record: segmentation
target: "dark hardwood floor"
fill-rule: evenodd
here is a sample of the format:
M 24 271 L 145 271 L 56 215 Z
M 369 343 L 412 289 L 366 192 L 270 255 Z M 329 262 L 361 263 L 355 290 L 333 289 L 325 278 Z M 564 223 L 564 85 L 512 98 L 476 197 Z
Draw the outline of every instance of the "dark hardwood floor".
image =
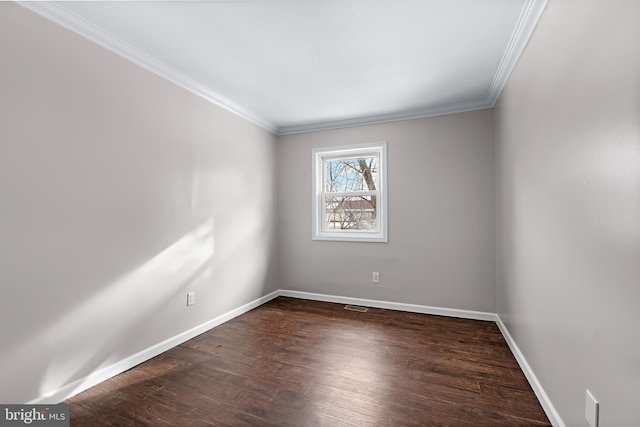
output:
M 64 402 L 70 405 L 72 426 L 392 426 L 551 426 L 495 323 L 376 309 L 363 313 L 344 310 L 344 305 L 279 297 Z

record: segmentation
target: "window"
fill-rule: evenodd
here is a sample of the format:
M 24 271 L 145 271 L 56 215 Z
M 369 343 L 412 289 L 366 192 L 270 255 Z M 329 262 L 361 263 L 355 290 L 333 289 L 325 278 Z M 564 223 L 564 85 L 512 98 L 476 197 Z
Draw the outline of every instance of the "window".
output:
M 386 169 L 386 142 L 362 145 L 317 149 L 313 150 L 313 228 L 312 239 L 319 240 L 387 242 Z

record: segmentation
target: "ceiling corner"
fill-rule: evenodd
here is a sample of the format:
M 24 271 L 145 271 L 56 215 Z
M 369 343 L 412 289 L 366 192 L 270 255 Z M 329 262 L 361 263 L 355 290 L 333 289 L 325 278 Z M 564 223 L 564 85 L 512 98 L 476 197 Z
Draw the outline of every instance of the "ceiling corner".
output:
M 489 89 L 487 96 L 487 103 L 492 107 L 494 106 L 526 46 L 549 0 L 527 0 L 524 5 L 511 37 L 505 50 Z
M 410 111 L 377 115 L 340 120 L 314 123 L 299 125 L 283 126 L 278 128 L 276 133 L 278 136 L 301 133 L 357 126 L 369 125 L 389 122 L 407 120 L 430 117 L 441 115 L 459 113 L 485 109 L 494 107 L 485 101 L 480 102 L 476 102 L 446 105 L 432 108 Z
M 244 108 L 191 78 L 172 68 L 151 56 L 143 52 L 88 21 L 66 10 L 55 2 L 45 1 L 20 1 L 18 4 L 50 20 L 111 51 L 207 100 L 212 103 L 240 116 L 272 133 L 277 134 L 277 127 L 268 120 L 255 113 Z

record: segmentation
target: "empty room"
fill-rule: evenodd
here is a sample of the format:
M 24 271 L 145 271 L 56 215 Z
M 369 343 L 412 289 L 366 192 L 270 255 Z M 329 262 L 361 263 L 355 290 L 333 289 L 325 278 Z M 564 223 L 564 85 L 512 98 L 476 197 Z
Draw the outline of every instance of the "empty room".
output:
M 0 2 L 0 426 L 469 426 L 640 427 L 640 0 L 213 0 L 209 1 Z

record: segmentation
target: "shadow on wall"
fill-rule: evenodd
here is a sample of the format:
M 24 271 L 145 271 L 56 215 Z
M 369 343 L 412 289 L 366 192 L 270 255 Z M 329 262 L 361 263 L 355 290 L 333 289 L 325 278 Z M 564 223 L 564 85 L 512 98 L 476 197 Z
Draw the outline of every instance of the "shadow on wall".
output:
M 163 251 L 136 269 L 73 309 L 60 319 L 43 328 L 39 333 L 12 350 L 1 362 L 0 366 L 18 366 L 35 351 L 41 352 L 44 347 L 50 355 L 46 372 L 40 375 L 39 394 L 44 397 L 81 376 L 87 369 L 93 372 L 112 362 L 112 348 L 118 348 L 118 343 L 128 339 L 145 320 L 166 309 L 170 301 L 176 301 L 178 296 L 184 294 L 187 287 L 202 276 L 207 274 L 215 251 L 213 218 L 209 218 Z M 84 384 L 78 384 L 76 390 L 82 389 Z M 84 378 L 89 382 L 91 374 Z

